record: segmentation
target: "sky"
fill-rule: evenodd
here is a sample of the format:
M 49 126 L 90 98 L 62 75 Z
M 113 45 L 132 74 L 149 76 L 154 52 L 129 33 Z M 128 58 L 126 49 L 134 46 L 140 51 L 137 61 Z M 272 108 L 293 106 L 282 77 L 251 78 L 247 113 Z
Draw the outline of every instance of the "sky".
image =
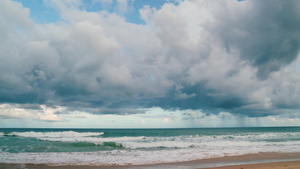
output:
M 300 121 L 300 1 L 294 0 L 247 0 L 243 1 L 231 0 L 152 0 L 0 0 L 0 127 L 107 128 L 177 128 L 200 127 L 242 127 L 277 126 L 300 126 Z

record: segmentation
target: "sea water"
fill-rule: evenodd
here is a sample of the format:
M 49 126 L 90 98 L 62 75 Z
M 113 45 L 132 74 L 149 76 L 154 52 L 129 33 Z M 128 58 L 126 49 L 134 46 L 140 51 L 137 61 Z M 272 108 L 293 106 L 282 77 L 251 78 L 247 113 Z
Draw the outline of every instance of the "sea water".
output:
M 300 127 L 265 127 L 263 128 L 208 128 L 186 129 L 0 129 L 0 163 L 25 164 L 70 165 L 93 165 L 97 166 L 122 165 L 136 165 L 179 162 L 240 155 L 265 152 L 291 153 L 300 152 Z

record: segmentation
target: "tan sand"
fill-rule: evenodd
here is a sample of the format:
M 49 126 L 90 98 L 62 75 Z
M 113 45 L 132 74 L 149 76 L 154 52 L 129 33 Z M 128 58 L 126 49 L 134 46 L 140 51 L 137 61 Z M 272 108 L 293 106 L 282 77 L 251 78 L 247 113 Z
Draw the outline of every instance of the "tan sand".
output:
M 280 162 L 272 163 L 254 164 L 243 165 L 229 166 L 222 167 L 204 168 L 200 168 L 203 169 L 300 169 L 300 161 L 293 161 L 289 162 Z
M 277 162 L 271 163 L 251 164 L 242 165 L 228 166 L 222 167 L 202 168 L 197 168 L 200 169 L 300 169 L 300 161 L 292 161 L 288 162 Z M 7 169 L 142 169 L 145 167 L 139 166 L 115 167 L 111 167 L 91 166 L 56 166 L 36 165 L 15 165 L 9 164 L 7 165 L 2 165 L 0 168 Z M 151 166 L 148 166 L 147 169 L 159 169 L 166 168 L 162 165 L 155 165 Z M 176 166 L 176 164 L 173 165 Z

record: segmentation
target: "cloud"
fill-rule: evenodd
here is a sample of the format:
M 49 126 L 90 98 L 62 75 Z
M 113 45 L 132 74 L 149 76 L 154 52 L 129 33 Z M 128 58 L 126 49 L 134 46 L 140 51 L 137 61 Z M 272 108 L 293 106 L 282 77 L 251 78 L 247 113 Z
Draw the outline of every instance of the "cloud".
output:
M 115 114 L 124 115 L 145 113 L 144 108 L 159 107 L 168 110 L 181 109 L 203 110 L 218 114 L 220 111 L 249 116 L 267 116 L 273 114 L 292 113 L 300 108 L 299 46 L 300 33 L 298 27 L 300 14 L 296 8 L 300 6 L 298 1 L 208 1 L 182 1 L 177 4 L 167 3 L 160 9 L 150 9 L 149 5 L 139 10 L 142 17 L 146 21 L 144 25 L 126 22 L 126 18 L 117 14 L 105 11 L 89 12 L 82 9 L 83 1 L 53 1 L 47 0 L 46 4 L 57 10 L 62 20 L 56 23 L 44 24 L 35 24 L 29 17 L 29 10 L 12 1 L 1 1 L 0 7 L 14 10 L 0 10 L 2 23 L 0 36 L 6 40 L 0 41 L 0 72 L 0 102 L 4 105 L 43 105 L 47 107 L 62 107 L 71 112 L 76 110 L 83 111 L 93 114 Z M 48 119 L 60 120 L 53 112 L 47 114 L 45 109 L 36 111 L 37 116 L 28 113 L 24 116 L 43 120 Z M 10 113 L 11 107 L 6 107 L 8 116 L 16 117 Z M 25 27 L 23 31 L 19 31 L 15 26 Z M 33 110 L 29 107 L 21 110 Z
M 127 12 L 128 8 L 128 4 L 127 0 L 117 0 L 118 5 L 118 9 L 120 13 L 124 13 Z
M 19 3 L 12 1 L 8 0 L 4 0 L 0 2 L 1 7 L 0 8 L 0 13 L 1 17 L 0 19 L 1 23 L 0 28 L 1 36 L 3 39 L 5 35 L 7 36 L 10 34 L 6 34 L 11 32 L 10 29 L 15 27 L 16 26 L 17 26 L 24 29 L 29 29 L 32 25 L 33 24 L 31 19 L 29 18 L 30 10 L 26 8 L 22 7 L 23 6 Z
M 253 66 L 257 68 L 257 77 L 262 80 L 266 80 L 271 73 L 279 70 L 284 66 L 288 65 L 296 59 L 299 52 L 299 32 L 297 28 L 300 24 L 299 19 L 299 1 L 282 2 L 278 1 L 274 3 L 271 1 L 260 2 L 262 1 L 247 1 L 239 2 L 238 7 L 234 7 L 238 4 L 232 1 L 227 4 L 228 8 L 223 8 L 219 10 L 215 17 L 219 19 L 209 27 L 216 30 L 213 31 L 223 40 L 221 40 L 225 47 L 229 50 L 232 48 L 236 48 L 240 51 L 241 58 L 246 59 Z
M 0 107 L 0 118 L 9 119 L 20 119 L 18 118 L 32 119 L 46 121 L 51 122 L 60 121 L 63 119 L 54 113 L 64 110 L 63 109 L 62 107 L 55 107 L 55 108 L 44 106 L 46 105 L 41 105 L 38 107 L 34 107 L 34 109 L 31 105 L 30 107 L 21 105 L 5 104 L 1 104 Z
M 239 114 L 235 115 L 228 112 L 220 112 L 216 114 L 210 113 L 204 113 L 200 111 L 185 110 L 184 113 L 182 110 L 182 121 L 187 123 L 190 127 L 208 127 L 206 126 L 215 127 L 236 127 L 234 126 L 246 127 L 261 126 L 259 127 L 274 126 L 297 126 L 300 119 L 298 114 L 296 117 L 294 117 L 290 115 L 273 115 L 261 117 L 252 117 L 246 116 Z

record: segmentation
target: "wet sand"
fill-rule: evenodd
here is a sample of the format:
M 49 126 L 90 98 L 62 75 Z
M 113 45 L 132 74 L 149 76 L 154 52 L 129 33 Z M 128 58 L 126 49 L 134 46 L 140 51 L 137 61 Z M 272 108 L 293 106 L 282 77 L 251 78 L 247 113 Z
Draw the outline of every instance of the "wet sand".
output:
M 271 163 L 253 164 L 244 165 L 228 166 L 222 167 L 204 168 L 200 168 L 203 169 L 300 169 L 300 161 L 292 161 L 288 162 L 277 162 Z

